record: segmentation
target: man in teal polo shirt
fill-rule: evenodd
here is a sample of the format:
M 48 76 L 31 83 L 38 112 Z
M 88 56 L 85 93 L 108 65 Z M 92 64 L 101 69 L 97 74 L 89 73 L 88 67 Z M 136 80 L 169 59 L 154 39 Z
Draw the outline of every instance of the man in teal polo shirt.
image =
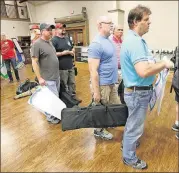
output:
M 144 125 L 144 121 L 146 117 L 147 110 L 152 94 L 152 85 L 155 79 L 155 75 L 165 68 L 169 68 L 173 67 L 173 63 L 169 60 L 164 60 L 158 63 L 154 62 L 152 57 L 148 50 L 148 46 L 142 36 L 149 31 L 150 22 L 149 17 L 151 13 L 150 9 L 146 7 L 139 5 L 130 11 L 128 16 L 128 20 L 129 30 L 127 35 L 123 42 L 121 49 L 120 58 L 122 74 L 124 82 L 125 87 L 124 96 L 125 101 L 128 107 L 129 116 L 125 127 L 123 139 L 123 161 L 124 163 L 137 169 L 142 169 L 147 168 L 147 163 L 136 156 L 136 148 L 137 142 L 143 133 Z

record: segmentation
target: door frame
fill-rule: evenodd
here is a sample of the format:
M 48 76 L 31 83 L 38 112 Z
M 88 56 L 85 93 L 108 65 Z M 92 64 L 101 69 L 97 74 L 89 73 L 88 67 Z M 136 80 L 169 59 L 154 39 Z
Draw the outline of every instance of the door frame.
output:
M 74 31 L 74 32 L 77 30 L 82 30 L 83 34 L 83 42 L 84 46 L 83 44 L 84 47 L 87 43 L 87 38 L 86 31 L 86 27 L 84 26 L 78 26 L 76 27 L 70 27 L 68 28 L 67 26 L 66 30 L 67 32 L 70 31 Z M 76 41 L 77 39 L 77 37 L 76 32 L 74 36 L 75 38 Z

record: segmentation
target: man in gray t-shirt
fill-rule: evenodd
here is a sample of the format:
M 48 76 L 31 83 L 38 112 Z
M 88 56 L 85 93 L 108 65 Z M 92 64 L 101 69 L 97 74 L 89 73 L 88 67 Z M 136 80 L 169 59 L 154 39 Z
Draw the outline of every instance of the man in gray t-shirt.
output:
M 56 28 L 55 27 L 54 25 L 49 25 L 45 23 L 43 23 L 40 25 L 41 37 L 32 45 L 31 49 L 32 65 L 35 73 L 38 79 L 40 85 L 42 86 L 46 85 L 58 98 L 59 95 L 60 81 L 59 68 L 59 63 L 58 59 L 56 55 L 56 51 L 52 44 L 50 40 L 52 36 L 52 29 Z M 51 115 L 47 114 L 47 121 L 51 122 L 51 123 L 55 124 L 59 123 L 60 120 Z

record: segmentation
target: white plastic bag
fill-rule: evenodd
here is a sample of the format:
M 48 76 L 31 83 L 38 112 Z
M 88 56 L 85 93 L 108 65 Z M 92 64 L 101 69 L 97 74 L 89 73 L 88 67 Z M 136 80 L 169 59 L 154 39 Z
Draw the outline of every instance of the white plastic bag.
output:
M 4 79 L 8 79 L 7 71 L 4 61 L 2 59 L 2 55 L 1 57 L 1 75 Z
M 150 110 L 151 112 L 157 103 L 157 111 L 159 116 L 160 113 L 162 102 L 164 95 L 165 88 L 167 79 L 169 72 L 169 70 L 167 69 L 163 69 L 165 70 L 162 70 L 159 74 L 156 82 L 154 86 L 153 93 L 152 97 L 149 104 Z
M 55 117 L 59 119 L 61 119 L 61 112 L 66 106 L 64 102 L 59 99 L 56 95 L 45 86 L 41 87 L 40 87 L 32 94 L 33 95 L 29 98 L 28 103 L 33 106 L 38 110 L 44 114 L 47 113 L 54 116 Z

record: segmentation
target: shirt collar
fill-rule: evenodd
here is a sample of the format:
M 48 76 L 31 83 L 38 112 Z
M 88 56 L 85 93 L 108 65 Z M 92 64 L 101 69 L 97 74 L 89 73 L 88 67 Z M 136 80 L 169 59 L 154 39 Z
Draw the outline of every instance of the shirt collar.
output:
M 50 40 L 45 40 L 41 38 L 40 39 L 45 42 L 50 43 Z
M 122 43 L 122 40 L 121 39 L 117 39 L 113 34 L 113 36 L 112 38 L 114 42 L 118 43 Z
M 133 30 L 130 29 L 128 32 L 133 35 L 135 35 L 135 36 L 140 38 L 142 41 L 146 43 L 144 39 L 140 36 Z
M 98 36 L 105 39 L 106 39 L 110 38 L 106 36 L 102 36 L 99 32 Z

